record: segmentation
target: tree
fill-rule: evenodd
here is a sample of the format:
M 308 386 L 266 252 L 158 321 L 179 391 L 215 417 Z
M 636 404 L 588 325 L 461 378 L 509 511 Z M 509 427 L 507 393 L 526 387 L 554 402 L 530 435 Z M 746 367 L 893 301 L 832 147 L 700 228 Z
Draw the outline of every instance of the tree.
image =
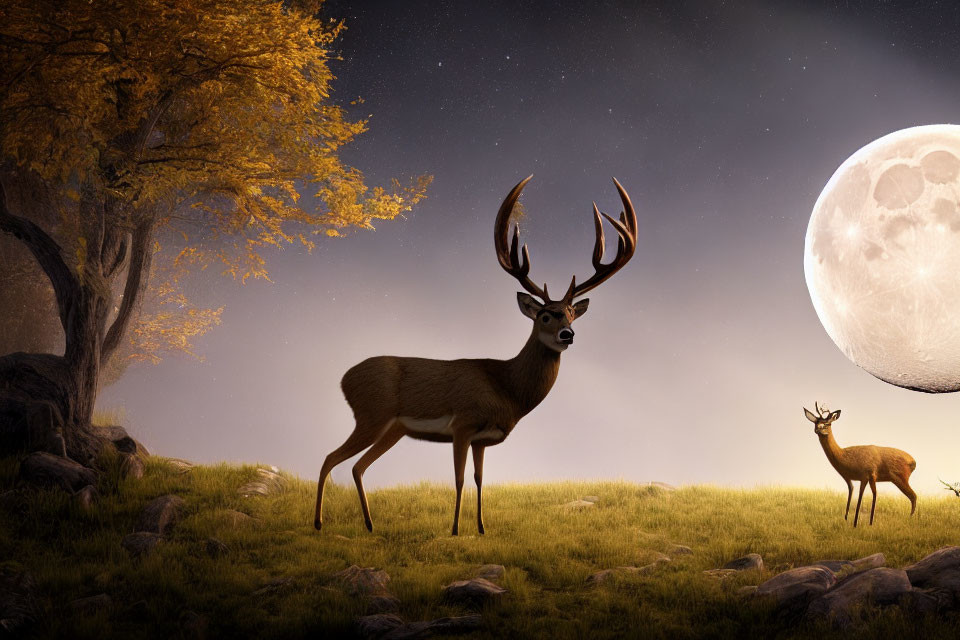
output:
M 315 3 L 244 0 L 12 0 L 0 6 L 0 229 L 24 245 L 50 282 L 64 336 L 64 355 L 19 352 L 0 357 L 0 428 L 6 432 L 2 443 L 42 447 L 59 432 L 71 457 L 89 464 L 100 446 L 89 424 L 103 368 L 117 353 L 144 298 L 153 258 L 160 244 L 174 245 L 174 270 L 202 268 L 217 261 L 238 280 L 267 277 L 264 249 L 296 242 L 311 247 L 316 234 L 338 236 L 348 227 L 372 228 L 372 221 L 400 216 L 423 197 L 429 177 L 416 178 L 407 186 L 367 189 L 361 172 L 340 162 L 338 151 L 366 128 L 366 121 L 351 121 L 331 99 L 330 49 L 344 26 L 314 16 Z M 176 277 L 165 295 L 178 295 Z

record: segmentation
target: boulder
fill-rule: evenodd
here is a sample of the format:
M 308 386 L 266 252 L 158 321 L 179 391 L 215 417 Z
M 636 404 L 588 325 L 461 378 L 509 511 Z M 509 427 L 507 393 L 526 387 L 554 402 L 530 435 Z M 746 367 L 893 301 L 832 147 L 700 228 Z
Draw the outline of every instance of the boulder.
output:
M 205 543 L 205 548 L 208 555 L 214 558 L 219 557 L 227 553 L 229 549 L 225 543 L 214 537 L 209 537 Z
M 368 614 L 391 613 L 395 613 L 399 611 L 400 603 L 396 597 L 388 594 L 382 595 L 374 595 L 366 597 L 366 611 Z
M 658 568 L 660 565 L 670 561 L 669 558 L 660 558 L 651 563 L 640 567 L 632 566 L 622 566 L 610 569 L 607 569 L 596 572 L 587 577 L 586 582 L 589 584 L 599 584 L 605 582 L 615 576 L 642 575 L 648 575 Z
M 164 462 L 175 471 L 182 474 L 190 471 L 194 465 L 190 462 L 182 459 L 172 458 L 167 458 Z
M 904 568 L 913 587 L 924 588 L 938 587 L 952 590 L 960 593 L 960 546 L 948 546 L 940 549 L 928 555 L 916 563 Z
M 807 609 L 805 617 L 808 621 L 825 621 L 838 628 L 848 628 L 855 622 L 858 612 L 870 605 L 888 605 L 897 603 L 903 595 L 911 591 L 912 586 L 904 570 L 880 567 L 857 573 L 843 580 L 833 588 L 812 600 Z
M 824 567 L 836 574 L 837 573 L 856 570 L 853 561 L 843 560 L 822 560 L 814 563 L 810 566 L 819 566 Z
M 107 593 L 103 593 L 96 595 L 77 599 L 70 602 L 71 608 L 82 615 L 95 615 L 101 612 L 109 613 L 113 608 L 113 602 L 111 597 Z
M 0 567 L 0 637 L 16 637 L 25 636 L 28 628 L 38 617 L 40 609 L 35 593 L 36 587 L 31 574 L 17 567 L 6 565 Z
M 836 584 L 836 578 L 831 570 L 821 566 L 805 566 L 785 571 L 758 585 L 755 597 L 772 600 L 781 609 L 798 609 L 803 607 L 811 600 L 821 595 Z
M 403 625 L 403 620 L 398 616 L 392 613 L 378 613 L 380 614 L 367 615 L 357 619 L 356 624 L 357 632 L 360 637 L 372 639 L 381 637 L 385 634 Z
M 902 611 L 907 615 L 913 617 L 921 617 L 927 615 L 935 615 L 945 611 L 955 609 L 957 605 L 957 598 L 951 590 L 940 588 L 919 589 L 915 588 L 903 594 L 898 603 Z
M 99 494 L 94 485 L 88 485 L 81 489 L 74 495 L 74 499 L 81 508 L 86 509 L 91 509 L 94 504 L 99 498 Z
M 886 566 L 886 559 L 884 553 L 877 553 L 852 561 L 852 563 L 856 571 L 861 571 L 873 568 L 877 568 Z
M 667 483 L 655 481 L 648 482 L 648 486 L 656 488 L 665 491 L 676 491 L 677 487 L 674 486 Z
M 507 590 L 483 578 L 475 578 L 473 579 L 453 582 L 445 587 L 443 597 L 446 602 L 456 604 L 478 607 L 490 602 L 497 601 Z
M 764 567 L 762 557 L 756 553 L 751 553 L 730 561 L 723 565 L 722 569 L 738 571 L 748 571 L 753 570 L 762 571 Z
M 70 493 L 74 493 L 91 484 L 95 485 L 97 481 L 97 474 L 93 470 L 64 457 L 55 455 L 45 452 L 34 452 L 28 456 L 21 462 L 20 471 L 20 477 L 27 483 L 40 486 L 57 486 Z
M 256 469 L 258 478 L 241 486 L 238 491 L 243 497 L 262 496 L 268 496 L 280 492 L 283 488 L 283 478 L 279 475 L 279 471 L 276 467 L 272 466 L 268 468 L 260 467 Z
M 140 457 L 134 454 L 124 453 L 122 456 L 122 460 L 120 468 L 121 474 L 124 478 L 128 478 L 141 479 L 145 472 L 145 467 L 144 463 Z
M 469 633 L 481 629 L 482 619 L 480 615 L 468 615 L 464 616 L 443 618 L 427 621 L 408 623 L 395 628 L 382 636 L 382 640 L 418 640 L 436 635 L 449 635 Z
M 168 494 L 154 499 L 144 507 L 136 526 L 136 531 L 143 532 L 150 532 L 165 535 L 176 523 L 179 519 L 184 503 L 183 499 L 176 495 Z
M 102 426 L 97 428 L 98 433 L 103 437 L 112 443 L 117 450 L 122 453 L 143 456 L 147 456 L 150 454 L 143 445 L 131 437 L 123 427 L 116 425 Z
M 125 536 L 121 542 L 121 546 L 129 552 L 133 557 L 140 557 L 149 554 L 163 539 L 159 534 L 147 532 L 137 532 Z
M 667 549 L 667 554 L 671 556 L 690 555 L 694 553 L 692 549 L 686 545 L 674 544 Z
M 499 580 L 504 576 L 505 570 L 504 565 L 492 564 L 484 564 L 476 572 L 475 577 L 491 581 L 495 581 Z
M 334 578 L 348 595 L 359 596 L 388 595 L 387 584 L 390 580 L 389 575 L 383 570 L 372 568 L 361 568 L 355 565 L 334 574 Z

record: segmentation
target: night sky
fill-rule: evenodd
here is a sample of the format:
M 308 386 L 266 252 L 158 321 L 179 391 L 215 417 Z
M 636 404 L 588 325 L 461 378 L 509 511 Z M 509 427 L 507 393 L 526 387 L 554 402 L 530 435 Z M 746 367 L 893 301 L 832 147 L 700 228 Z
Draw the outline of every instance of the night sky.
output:
M 354 427 L 338 381 L 348 368 L 368 356 L 386 354 L 441 358 L 513 356 L 526 341 L 531 323 L 516 309 L 516 283 L 495 262 L 492 226 L 501 199 L 519 179 L 535 173 L 523 196 L 533 279 L 561 293 L 574 272 L 581 281 L 591 273 L 592 201 L 613 215 L 621 210 L 610 177 L 616 175 L 634 199 L 639 219 L 639 248 L 631 264 L 594 292 L 551 395 L 485 458 L 488 483 L 595 477 L 751 486 L 775 484 L 843 488 L 800 409 L 818 400 L 844 413 L 833 429 L 840 445 L 875 444 L 904 448 L 919 461 L 911 484 L 921 493 L 940 493 L 937 477 L 960 481 L 960 395 L 923 395 L 884 384 L 849 362 L 826 335 L 814 311 L 804 281 L 802 254 L 807 221 L 820 190 L 840 163 L 865 143 L 897 129 L 928 123 L 959 123 L 960 7 L 933 3 L 667 2 L 328 2 L 328 15 L 345 19 L 348 29 L 338 43 L 335 94 L 357 119 L 370 116 L 369 129 L 343 156 L 376 183 L 425 172 L 436 176 L 427 200 L 404 219 L 322 243 L 311 255 L 296 247 L 271 256 L 271 282 L 203 281 L 204 301 L 225 306 L 223 325 L 197 344 L 205 362 L 173 357 L 158 366 L 140 365 L 101 395 L 101 408 L 124 406 L 127 426 L 156 453 L 202 461 L 261 461 L 315 478 L 325 457 Z M 451 446 L 405 440 L 372 466 L 365 476 L 368 487 L 432 480 L 452 484 Z M 334 470 L 334 481 L 348 483 L 351 460 Z

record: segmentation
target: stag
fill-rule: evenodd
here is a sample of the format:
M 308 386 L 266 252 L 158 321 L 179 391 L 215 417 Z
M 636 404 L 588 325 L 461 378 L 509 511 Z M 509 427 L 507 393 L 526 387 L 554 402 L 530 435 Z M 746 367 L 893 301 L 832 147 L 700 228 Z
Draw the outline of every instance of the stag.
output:
M 848 496 L 845 515 L 845 521 L 848 517 L 854 480 L 860 480 L 859 496 L 855 512 L 854 527 L 857 526 L 865 486 L 869 483 L 873 497 L 870 516 L 870 525 L 873 524 L 877 496 L 876 483 L 886 481 L 893 483 L 911 501 L 911 516 L 915 513 L 917 497 L 908 482 L 910 476 L 916 468 L 916 462 L 911 455 L 899 449 L 869 445 L 840 448 L 832 434 L 832 423 L 841 416 L 839 410 L 832 412 L 821 408 L 815 403 L 816 414 L 804 408 L 805 417 L 815 424 L 815 432 L 830 463 L 846 482 L 848 487 Z
M 533 329 L 518 355 L 508 360 L 482 359 L 439 360 L 409 357 L 374 356 L 347 370 L 340 385 L 355 417 L 356 426 L 344 443 L 325 458 L 319 477 L 314 526 L 321 530 L 324 485 L 329 473 L 340 463 L 367 448 L 352 470 L 367 530 L 374 530 L 362 481 L 366 469 L 405 436 L 426 441 L 453 443 L 456 498 L 452 534 L 458 535 L 464 474 L 468 452 L 472 451 L 477 497 L 477 524 L 480 535 L 484 533 L 482 509 L 483 460 L 485 448 L 502 443 L 522 418 L 543 401 L 557 379 L 561 353 L 574 342 L 572 323 L 586 312 L 590 299 L 575 300 L 604 282 L 630 261 L 636 249 L 637 218 L 629 196 L 617 180 L 613 179 L 624 209 L 617 220 L 593 207 L 596 236 L 592 259 L 595 273 L 580 285 L 574 276 L 563 298 L 551 300 L 545 283 L 542 289 L 529 278 L 531 262 L 526 244 L 519 248 L 519 227 L 515 225 L 512 240 L 508 243 L 510 215 L 529 177 L 518 183 L 506 196 L 496 217 L 494 238 L 497 258 L 501 267 L 529 293 L 517 292 L 517 299 L 521 313 L 533 321 Z M 612 225 L 619 235 L 617 254 L 609 264 L 602 263 L 605 245 L 601 215 Z

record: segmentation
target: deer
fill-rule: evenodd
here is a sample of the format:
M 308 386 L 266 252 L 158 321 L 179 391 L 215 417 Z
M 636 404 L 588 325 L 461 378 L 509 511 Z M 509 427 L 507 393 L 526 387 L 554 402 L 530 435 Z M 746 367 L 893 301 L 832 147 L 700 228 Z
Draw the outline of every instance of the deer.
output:
M 877 496 L 876 483 L 890 481 L 911 501 L 911 517 L 916 510 L 917 496 L 909 485 L 909 477 L 916 468 L 916 461 L 910 454 L 895 448 L 870 445 L 839 448 L 832 432 L 832 425 L 840 416 L 840 410 L 832 411 L 822 408 L 815 402 L 816 414 L 803 407 L 807 419 L 815 424 L 814 429 L 829 462 L 845 481 L 848 487 L 848 496 L 844 520 L 848 519 L 854 480 L 861 481 L 853 526 L 857 527 L 865 487 L 868 483 L 873 495 L 869 524 L 873 526 Z
M 637 242 L 637 218 L 629 196 L 617 179 L 613 180 L 624 208 L 618 220 L 598 210 L 596 203 L 592 204 L 596 236 L 592 258 L 594 274 L 578 285 L 575 274 L 562 298 L 551 299 L 546 283 L 540 288 L 529 278 L 531 260 L 526 242 L 518 252 L 520 225 L 514 225 L 512 240 L 508 243 L 510 217 L 522 190 L 532 178 L 532 174 L 515 185 L 501 204 L 495 221 L 494 242 L 498 263 L 528 293 L 516 292 L 520 312 L 533 322 L 532 331 L 518 354 L 509 360 L 483 359 L 440 360 L 412 357 L 374 356 L 350 368 L 342 378 L 341 389 L 355 417 L 355 428 L 345 442 L 326 456 L 319 475 L 314 526 L 321 531 L 324 487 L 328 475 L 338 464 L 366 449 L 352 470 L 367 531 L 374 531 L 362 478 L 367 468 L 404 437 L 435 442 L 452 443 L 456 494 L 452 535 L 458 535 L 465 468 L 468 452 L 472 451 L 475 484 L 477 488 L 477 525 L 479 534 L 485 534 L 482 505 L 483 464 L 485 448 L 502 443 L 521 419 L 540 404 L 549 393 L 558 375 L 561 355 L 573 342 L 575 333 L 571 325 L 587 311 L 589 299 L 575 299 L 600 285 L 625 266 L 634 255 Z M 619 236 L 616 256 L 608 263 L 603 263 L 605 240 L 601 215 L 613 226 Z

